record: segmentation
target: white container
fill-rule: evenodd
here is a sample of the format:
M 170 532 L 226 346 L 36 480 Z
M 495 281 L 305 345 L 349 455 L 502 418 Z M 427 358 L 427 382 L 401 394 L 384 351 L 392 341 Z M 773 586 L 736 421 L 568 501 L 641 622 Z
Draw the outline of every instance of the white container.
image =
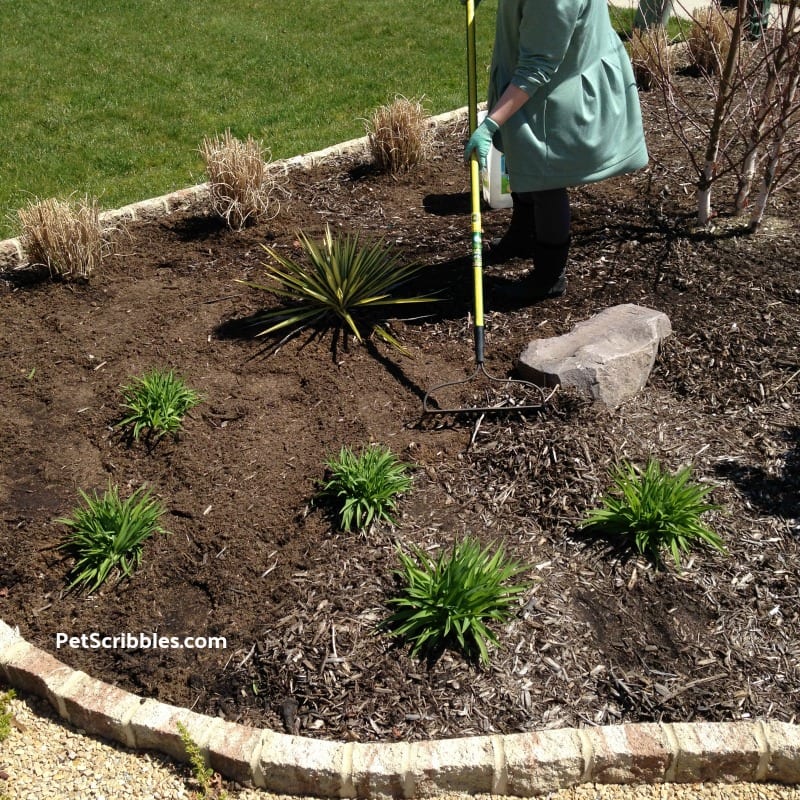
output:
M 487 160 L 487 168 L 481 171 L 481 184 L 483 199 L 494 209 L 509 208 L 513 205 L 508 174 L 505 163 L 505 156 L 492 145 Z M 479 125 L 487 115 L 487 111 L 479 111 L 478 118 Z

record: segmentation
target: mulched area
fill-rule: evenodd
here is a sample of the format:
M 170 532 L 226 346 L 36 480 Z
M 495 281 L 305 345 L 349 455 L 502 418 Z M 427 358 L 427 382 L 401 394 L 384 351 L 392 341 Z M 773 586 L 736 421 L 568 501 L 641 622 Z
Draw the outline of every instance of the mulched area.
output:
M 6 432 L 0 441 L 0 616 L 34 643 L 75 667 L 135 692 L 239 721 L 326 738 L 387 741 L 633 721 L 724 720 L 758 717 L 795 721 L 799 700 L 800 483 L 798 198 L 796 185 L 779 192 L 761 233 L 748 237 L 739 220 L 720 215 L 712 231 L 694 231 L 686 156 L 659 125 L 655 97 L 643 95 L 653 164 L 646 172 L 573 190 L 574 227 L 569 290 L 563 298 L 529 307 L 488 309 L 486 366 L 504 376 L 530 339 L 559 335 L 606 307 L 631 302 L 664 311 L 674 326 L 642 394 L 611 413 L 563 390 L 535 415 L 427 417 L 420 412 L 425 389 L 444 379 L 466 377 L 473 368 L 467 172 L 462 164 L 463 122 L 439 128 L 431 161 L 399 178 L 378 175 L 348 156 L 285 175 L 279 215 L 236 233 L 201 213 L 178 215 L 130 227 L 114 258 L 87 284 L 35 281 L 26 271 L 2 274 L 0 406 Z M 239 321 L 276 300 L 236 281 L 262 279 L 263 243 L 297 254 L 297 231 L 319 236 L 326 225 L 382 239 L 426 267 L 415 289 L 439 292 L 442 301 L 391 325 L 411 356 L 328 332 L 287 341 L 275 352 L 242 332 Z M 410 658 L 406 648 L 375 631 L 398 587 L 396 546 L 445 547 L 466 534 L 502 543 L 511 556 L 530 565 L 530 588 L 485 669 L 448 650 L 431 663 Z M 680 570 L 655 568 L 578 535 L 578 521 L 609 487 L 608 469 L 622 457 L 641 465 L 652 455 L 671 470 L 690 463 L 722 509 L 705 520 L 725 539 L 728 554 L 698 550 Z M 58 549 L 66 530 L 56 521 L 78 505 L 78 490 L 103 490 L 111 481 L 126 491 L 145 483 L 165 502 L 169 535 L 150 540 L 135 578 L 88 596 L 65 591 L 71 561 Z M 385 444 L 413 467 L 413 487 L 400 504 L 398 526 L 377 525 L 365 534 L 343 534 L 316 495 L 328 455 L 374 442 Z M 173 367 L 205 396 L 176 440 L 129 444 L 118 430 L 121 384 L 155 367 Z M 112 650 L 55 648 L 56 633 L 225 635 L 226 650 Z M 511 261 L 502 268 L 488 265 L 486 283 L 523 274 L 526 264 Z M 503 232 L 509 212 L 486 210 L 485 237 Z

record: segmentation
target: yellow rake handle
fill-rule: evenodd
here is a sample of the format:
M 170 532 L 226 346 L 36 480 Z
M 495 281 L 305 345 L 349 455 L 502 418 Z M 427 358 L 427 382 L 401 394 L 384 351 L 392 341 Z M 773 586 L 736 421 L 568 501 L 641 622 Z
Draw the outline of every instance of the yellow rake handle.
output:
M 482 228 L 480 205 L 480 167 L 477 153 L 473 150 L 470 160 L 471 227 L 472 241 L 472 256 L 474 291 L 474 336 L 476 361 L 479 366 L 484 363 L 484 320 L 483 297 Z M 468 98 L 469 130 L 470 134 L 477 128 L 477 82 L 475 16 L 475 0 L 467 0 L 466 5 L 467 71 L 468 83 Z

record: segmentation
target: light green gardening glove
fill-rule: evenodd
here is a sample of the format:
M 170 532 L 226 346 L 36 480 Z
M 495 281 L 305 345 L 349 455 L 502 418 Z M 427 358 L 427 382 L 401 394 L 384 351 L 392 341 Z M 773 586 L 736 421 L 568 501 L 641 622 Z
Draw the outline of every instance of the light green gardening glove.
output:
M 499 130 L 499 125 L 493 120 L 487 116 L 471 135 L 465 147 L 464 154 L 464 160 L 468 162 L 474 149 L 476 151 L 481 169 L 486 169 L 489 154 L 494 134 Z

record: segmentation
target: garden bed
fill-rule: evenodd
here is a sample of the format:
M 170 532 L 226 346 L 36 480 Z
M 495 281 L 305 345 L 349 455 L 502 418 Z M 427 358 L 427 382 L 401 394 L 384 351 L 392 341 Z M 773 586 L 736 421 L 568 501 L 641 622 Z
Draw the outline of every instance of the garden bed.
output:
M 781 192 L 762 234 L 745 237 L 734 220 L 719 219 L 715 232 L 691 232 L 691 197 L 658 164 L 676 165 L 683 157 L 669 137 L 648 133 L 656 166 L 640 174 L 573 190 L 574 228 L 568 294 L 531 307 L 495 309 L 487 300 L 487 368 L 506 375 L 528 340 L 567 333 L 575 323 L 617 303 L 637 303 L 666 312 L 674 326 L 642 394 L 611 413 L 563 390 L 539 414 L 452 418 L 422 416 L 422 396 L 431 385 L 472 371 L 468 174 L 461 161 L 463 125 L 440 128 L 432 161 L 396 179 L 377 174 L 348 156 L 287 175 L 277 217 L 235 233 L 209 217 L 184 213 L 130 228 L 113 258 L 87 283 L 28 282 L 24 270 L 4 274 L 0 405 L 6 430 L 0 445 L 0 616 L 29 640 L 75 667 L 135 692 L 233 720 L 325 738 L 395 740 L 647 720 L 795 719 L 800 701 L 798 590 L 800 583 L 798 357 L 800 310 L 796 190 Z M 298 256 L 297 231 L 320 237 L 326 225 L 385 241 L 425 267 L 416 289 L 439 292 L 441 301 L 391 325 L 411 356 L 328 332 L 291 339 L 274 353 L 237 323 L 276 299 L 237 282 L 262 280 L 263 243 Z M 446 547 L 466 534 L 503 543 L 510 556 L 530 564 L 531 586 L 510 623 L 497 629 L 501 644 L 484 669 L 449 650 L 431 663 L 410 658 L 406 647 L 375 631 L 398 587 L 396 546 Z M 642 466 L 651 455 L 671 470 L 692 463 L 695 478 L 715 485 L 711 499 L 723 507 L 705 519 L 725 540 L 728 554 L 698 550 L 679 571 L 611 555 L 604 543 L 581 538 L 576 525 L 609 487 L 608 469 L 622 457 Z M 65 591 L 72 561 L 58 549 L 80 490 L 102 490 L 111 482 L 125 494 L 144 483 L 165 503 L 167 530 L 146 543 L 142 565 L 132 579 L 88 595 Z M 328 507 L 315 501 L 326 459 L 345 445 L 356 449 L 373 442 L 387 446 L 413 468 L 413 489 L 400 500 L 397 527 L 379 524 L 365 534 L 339 532 Z M 204 396 L 177 439 L 129 443 L 119 430 L 121 385 L 153 368 L 173 368 Z M 226 637 L 226 650 L 55 649 L 57 632 L 77 636 L 94 632 Z M 487 283 L 522 274 L 523 262 L 487 268 Z M 486 210 L 486 237 L 503 231 L 509 212 Z

